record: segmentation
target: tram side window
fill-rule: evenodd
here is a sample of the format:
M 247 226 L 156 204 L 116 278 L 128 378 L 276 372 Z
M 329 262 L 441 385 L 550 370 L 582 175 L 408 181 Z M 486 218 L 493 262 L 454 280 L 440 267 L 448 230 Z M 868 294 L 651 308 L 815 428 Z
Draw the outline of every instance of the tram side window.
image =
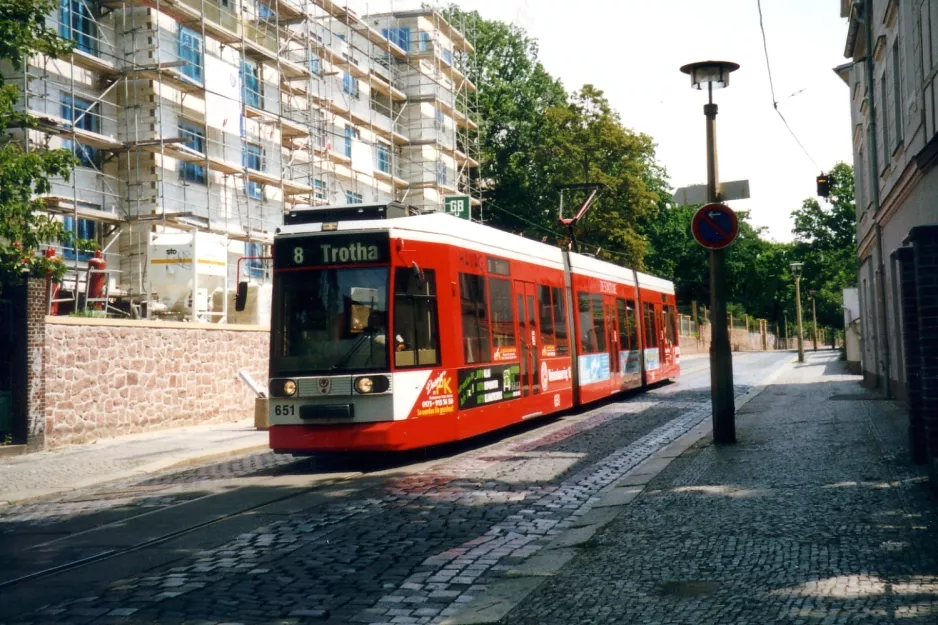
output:
M 634 300 L 628 299 L 626 302 L 628 322 L 628 338 L 630 349 L 635 350 L 639 349 L 638 319 L 637 318 L 636 305 Z
M 581 337 L 582 353 L 587 354 L 597 353 L 599 350 L 593 324 L 590 297 L 588 293 L 581 292 L 577 294 L 579 327 L 582 335 Z
M 545 351 L 547 355 L 556 354 L 556 344 L 553 323 L 554 316 L 551 298 L 551 291 L 550 287 L 541 285 L 537 287 L 538 295 L 538 302 L 540 318 L 540 341 L 541 349 Z
M 465 362 L 469 364 L 490 362 L 491 358 L 491 349 L 489 333 L 489 319 L 486 301 L 485 280 L 483 276 L 459 273 L 463 339 Z
M 489 277 L 487 281 L 489 292 L 492 323 L 492 339 L 496 349 L 516 346 L 512 302 L 512 292 L 510 280 Z
M 556 338 L 556 356 L 567 356 L 569 353 L 569 347 L 566 318 L 565 309 L 565 294 L 562 288 L 551 287 L 551 295 L 553 306 L 555 338 Z
M 601 353 L 606 351 L 606 341 L 605 318 L 603 304 L 603 299 L 602 295 L 596 294 L 591 295 L 592 301 L 593 323 L 594 332 L 597 339 L 597 353 Z
M 395 296 L 393 313 L 394 319 L 395 351 L 395 367 L 426 366 L 440 365 L 439 334 L 437 304 L 437 295 L 434 270 L 427 269 L 422 272 L 422 278 L 414 273 L 411 268 L 398 268 L 395 273 Z
M 616 302 L 619 330 L 620 349 L 626 351 L 632 349 L 631 336 L 631 332 L 626 301 L 617 297 Z
M 675 325 L 677 320 L 676 309 L 672 306 L 664 306 L 664 319 L 666 339 L 668 345 L 674 345 L 676 342 L 676 332 Z
M 644 317 L 643 318 L 645 344 L 645 348 L 658 348 L 658 336 L 656 331 L 654 309 L 653 305 L 646 303 L 643 306 Z

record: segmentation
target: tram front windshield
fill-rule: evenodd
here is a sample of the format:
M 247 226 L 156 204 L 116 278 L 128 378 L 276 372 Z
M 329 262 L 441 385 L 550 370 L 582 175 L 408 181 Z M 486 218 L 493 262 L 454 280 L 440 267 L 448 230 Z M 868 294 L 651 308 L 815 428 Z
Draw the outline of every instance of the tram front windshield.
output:
M 387 298 L 389 269 L 385 267 L 350 267 L 301 270 L 278 273 L 275 281 L 272 326 L 272 375 L 279 376 L 326 375 L 387 370 L 389 360 Z

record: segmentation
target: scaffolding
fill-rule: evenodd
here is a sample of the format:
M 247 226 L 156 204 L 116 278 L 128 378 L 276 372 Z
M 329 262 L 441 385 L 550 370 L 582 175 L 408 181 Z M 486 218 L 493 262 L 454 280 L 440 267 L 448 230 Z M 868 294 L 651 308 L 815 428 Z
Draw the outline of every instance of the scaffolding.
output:
M 158 296 L 147 289 L 148 246 L 152 233 L 201 231 L 228 237 L 230 285 L 235 283 L 235 261 L 242 256 L 268 256 L 272 235 L 287 210 L 307 206 L 398 200 L 427 211 L 440 210 L 447 195 L 470 195 L 473 206 L 479 206 L 478 91 L 470 79 L 474 33 L 464 24 L 449 24 L 436 9 L 363 15 L 334 0 L 66 0 L 47 23 L 76 46 L 65 58 L 30 57 L 19 79 L 22 85 L 21 108 L 38 120 L 38 128 L 21 130 L 18 136 L 29 150 L 65 147 L 74 151 L 79 161 L 68 180 L 54 180 L 44 204 L 74 234 L 68 242 L 49 242 L 69 267 L 59 300 L 86 307 L 90 254 L 78 248 L 75 239 L 91 239 L 107 261 L 107 302 L 93 301 L 96 307 L 130 314 Z

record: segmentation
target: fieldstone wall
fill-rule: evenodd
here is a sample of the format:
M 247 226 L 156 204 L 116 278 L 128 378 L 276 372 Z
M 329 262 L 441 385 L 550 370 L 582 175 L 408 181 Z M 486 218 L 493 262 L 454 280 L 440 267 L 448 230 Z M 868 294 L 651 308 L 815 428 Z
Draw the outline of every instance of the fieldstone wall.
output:
M 266 386 L 269 338 L 269 330 L 260 327 L 48 317 L 45 321 L 44 378 L 45 402 L 45 442 L 47 448 L 85 442 L 100 438 L 173 427 L 253 418 L 255 397 L 236 376 L 244 368 L 260 383 Z

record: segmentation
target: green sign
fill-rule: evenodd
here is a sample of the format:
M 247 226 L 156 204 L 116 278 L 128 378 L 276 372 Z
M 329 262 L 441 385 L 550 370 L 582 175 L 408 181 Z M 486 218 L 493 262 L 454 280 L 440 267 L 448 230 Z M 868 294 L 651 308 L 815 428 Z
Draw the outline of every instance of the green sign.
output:
M 471 219 L 470 202 L 469 196 L 450 196 L 444 198 L 444 209 L 447 213 L 459 218 L 469 220 Z

